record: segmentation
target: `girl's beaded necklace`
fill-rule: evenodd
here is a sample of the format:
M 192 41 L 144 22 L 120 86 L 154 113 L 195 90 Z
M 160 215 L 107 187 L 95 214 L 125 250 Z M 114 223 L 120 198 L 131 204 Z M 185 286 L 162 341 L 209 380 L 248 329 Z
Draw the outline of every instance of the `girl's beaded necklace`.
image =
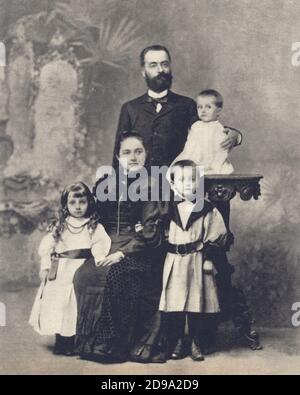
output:
M 88 222 L 88 221 L 83 224 L 79 226 L 75 226 L 71 224 L 67 221 L 65 221 L 66 223 L 66 225 L 70 233 L 75 234 L 79 234 L 83 231 L 85 226 Z M 80 230 L 76 232 L 76 231 L 71 230 L 71 228 L 75 229 L 79 229 Z

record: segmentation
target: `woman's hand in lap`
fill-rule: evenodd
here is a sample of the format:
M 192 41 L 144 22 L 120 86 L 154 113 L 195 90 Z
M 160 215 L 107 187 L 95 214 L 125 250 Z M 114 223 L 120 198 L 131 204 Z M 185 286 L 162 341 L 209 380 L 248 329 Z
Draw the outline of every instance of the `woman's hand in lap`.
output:
M 97 267 L 101 266 L 103 267 L 105 266 L 109 266 L 119 262 L 124 258 L 124 256 L 123 252 L 119 251 L 109 255 L 101 260 L 95 263 Z

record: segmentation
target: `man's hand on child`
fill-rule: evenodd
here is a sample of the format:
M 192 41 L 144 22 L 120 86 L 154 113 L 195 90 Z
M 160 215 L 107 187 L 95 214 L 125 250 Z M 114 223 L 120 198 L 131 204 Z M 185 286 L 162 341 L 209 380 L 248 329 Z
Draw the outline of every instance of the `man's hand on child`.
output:
M 100 267 L 110 266 L 121 261 L 124 257 L 124 256 L 123 252 L 119 251 L 109 255 L 101 260 L 101 261 L 96 262 L 96 265 L 97 267 L 102 266 Z
M 229 127 L 224 127 L 224 131 L 227 135 L 227 136 L 223 141 L 221 144 L 221 148 L 225 150 L 229 150 L 240 143 L 240 138 L 241 134 L 236 130 Z

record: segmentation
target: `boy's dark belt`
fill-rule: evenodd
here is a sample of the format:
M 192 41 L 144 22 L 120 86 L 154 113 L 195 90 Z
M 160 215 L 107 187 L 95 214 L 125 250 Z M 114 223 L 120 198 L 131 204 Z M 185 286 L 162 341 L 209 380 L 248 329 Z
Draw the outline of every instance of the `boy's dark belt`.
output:
M 196 241 L 194 242 L 183 244 L 177 244 L 167 243 L 167 252 L 168 252 L 180 255 L 182 256 L 197 252 L 197 251 L 201 251 L 203 248 L 203 243 L 200 241 Z
M 91 249 L 78 249 L 74 250 L 70 250 L 59 253 L 55 252 L 54 251 L 51 255 L 51 266 L 47 277 L 49 281 L 52 281 L 56 279 L 58 267 L 59 260 L 60 258 L 81 259 L 87 259 L 92 257 Z

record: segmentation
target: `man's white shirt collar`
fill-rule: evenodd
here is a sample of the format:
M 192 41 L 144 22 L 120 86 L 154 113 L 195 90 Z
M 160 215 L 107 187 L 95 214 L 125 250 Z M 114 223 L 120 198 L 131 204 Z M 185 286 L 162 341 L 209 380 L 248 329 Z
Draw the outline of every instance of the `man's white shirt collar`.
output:
M 166 96 L 167 96 L 168 92 L 168 90 L 166 90 L 162 92 L 158 93 L 153 91 L 150 89 L 148 91 L 148 96 L 152 97 L 150 98 L 158 99 L 162 98 Z

